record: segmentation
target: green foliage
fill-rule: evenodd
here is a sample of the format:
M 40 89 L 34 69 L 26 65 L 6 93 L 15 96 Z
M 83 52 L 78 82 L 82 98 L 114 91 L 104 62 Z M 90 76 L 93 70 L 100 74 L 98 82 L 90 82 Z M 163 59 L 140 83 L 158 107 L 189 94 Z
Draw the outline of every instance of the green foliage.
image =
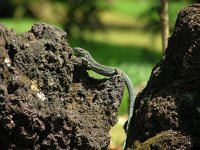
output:
M 160 17 L 159 15 L 161 10 L 161 5 L 160 1 L 162 0 L 154 0 L 150 1 L 146 0 L 136 0 L 139 1 L 146 1 L 146 3 L 148 3 L 149 8 L 138 16 L 147 20 L 146 28 L 151 30 L 152 32 L 159 31 L 160 31 Z M 181 9 L 182 8 L 187 6 L 188 5 L 193 3 L 193 0 L 187 1 L 189 0 L 169 0 L 169 25 L 171 30 L 174 26 L 176 18 L 178 13 Z
M 67 3 L 67 19 L 65 23 L 65 30 L 69 32 L 67 33 L 71 32 L 72 28 L 75 26 L 78 32 L 78 33 L 82 33 L 85 30 L 89 30 L 91 31 L 101 29 L 103 28 L 103 25 L 100 19 L 99 14 L 103 9 L 103 8 L 108 6 L 104 5 L 100 0 L 93 1 L 95 0 L 68 0 Z
M 95 0 L 97 1 L 91 0 L 1 0 L 0 3 L 0 11 L 1 17 L 13 17 L 18 18 L 29 17 L 36 18 L 40 20 L 44 20 L 45 22 L 54 23 L 58 23 L 62 24 L 65 28 L 65 30 L 69 33 L 75 30 L 77 35 L 78 34 L 82 34 L 84 30 L 89 30 L 91 31 L 104 28 L 103 27 L 103 25 L 100 19 L 99 14 L 104 8 L 108 8 L 107 1 Z
M 0 0 L 0 17 L 14 17 L 16 18 L 31 17 L 51 23 L 58 23 L 63 25 L 65 30 L 69 33 L 71 32 L 81 36 L 79 37 L 84 37 L 85 31 L 92 31 L 102 29 L 104 29 L 104 25 L 101 19 L 100 14 L 102 11 L 107 10 L 105 11 L 111 10 L 125 15 L 129 15 L 136 16 L 140 19 L 147 20 L 146 29 L 153 31 L 159 31 L 159 24 L 160 0 L 150 0 L 152 1 L 146 0 L 116 0 L 114 1 L 104 0 L 105 1 L 99 0 L 42 0 Z M 176 17 L 176 15 L 181 8 L 189 4 L 194 3 L 195 0 L 169 0 L 170 27 L 173 27 Z

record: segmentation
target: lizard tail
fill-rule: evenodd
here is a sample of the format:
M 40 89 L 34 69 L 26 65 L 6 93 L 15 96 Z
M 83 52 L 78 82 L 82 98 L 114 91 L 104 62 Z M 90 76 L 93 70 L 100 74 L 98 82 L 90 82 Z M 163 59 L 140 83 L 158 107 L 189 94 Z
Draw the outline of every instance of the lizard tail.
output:
M 130 123 L 132 119 L 134 109 L 135 99 L 135 92 L 134 87 L 131 80 L 130 79 L 123 71 L 122 74 L 124 78 L 126 86 L 128 90 L 129 96 L 129 104 L 130 102 L 129 109 L 129 114 L 126 130 L 126 137 L 125 141 L 123 145 L 123 150 L 125 150 L 127 145 L 127 138 L 129 134 L 128 134 L 130 131 L 129 132 L 130 128 Z

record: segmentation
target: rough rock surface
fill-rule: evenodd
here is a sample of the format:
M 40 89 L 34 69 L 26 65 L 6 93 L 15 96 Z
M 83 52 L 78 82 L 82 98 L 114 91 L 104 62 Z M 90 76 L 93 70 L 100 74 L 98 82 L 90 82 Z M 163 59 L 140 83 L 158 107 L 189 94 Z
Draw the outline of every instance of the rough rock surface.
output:
M 88 76 L 86 66 L 82 65 L 81 59 L 73 56 L 72 49 L 67 42 L 65 32 L 50 25 L 44 24 L 35 24 L 30 31 L 16 36 L 15 30 L 7 29 L 4 25 L 0 25 L 0 149 L 90 149 L 106 149 L 109 143 L 109 130 L 117 121 L 117 110 L 120 104 L 123 92 L 123 88 L 124 82 L 121 76 L 114 76 L 110 78 L 100 79 L 95 79 Z
M 143 91 L 137 95 L 134 115 L 131 124 L 132 126 L 131 133 L 128 138 L 129 146 L 135 149 L 168 149 L 172 150 L 179 149 L 200 149 L 200 4 L 195 4 L 180 11 L 176 23 L 174 31 L 169 41 L 168 47 L 165 54 L 159 63 L 153 69 L 149 82 Z

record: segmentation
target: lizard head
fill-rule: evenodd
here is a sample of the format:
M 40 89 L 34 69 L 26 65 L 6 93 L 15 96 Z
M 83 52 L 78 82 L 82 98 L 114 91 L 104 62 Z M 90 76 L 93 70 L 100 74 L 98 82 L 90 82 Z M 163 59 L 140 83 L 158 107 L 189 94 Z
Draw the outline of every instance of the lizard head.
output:
M 75 47 L 74 50 L 76 54 L 75 55 L 79 57 L 83 57 L 87 59 L 89 59 L 91 57 L 89 52 L 88 51 L 84 49 L 79 47 Z
M 78 47 L 76 47 L 74 48 L 75 54 L 75 55 L 82 58 L 84 64 L 88 66 L 90 65 L 91 57 L 90 53 L 86 50 Z

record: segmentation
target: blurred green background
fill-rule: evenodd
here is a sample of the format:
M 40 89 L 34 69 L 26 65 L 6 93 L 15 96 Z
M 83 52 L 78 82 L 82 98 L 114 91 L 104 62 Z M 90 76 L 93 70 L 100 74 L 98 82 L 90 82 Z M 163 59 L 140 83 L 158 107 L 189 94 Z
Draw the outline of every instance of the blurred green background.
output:
M 0 0 L 0 23 L 4 23 L 7 27 L 14 28 L 19 33 L 28 31 L 34 23 L 45 22 L 59 27 L 65 30 L 68 34 L 68 40 L 71 47 L 81 47 L 86 49 L 91 52 L 92 56 L 100 63 L 109 66 L 114 66 L 123 70 L 131 79 L 137 91 L 140 91 L 146 85 L 154 65 L 159 61 L 162 56 L 162 49 L 160 27 L 159 18 L 160 4 L 160 0 Z M 195 3 L 195 0 L 169 0 L 170 31 L 172 32 L 176 19 L 178 13 L 180 9 L 190 4 Z M 126 116 L 124 120 L 127 120 L 128 104 L 128 95 L 127 90 L 124 93 L 123 100 L 119 112 L 119 116 Z M 117 134 L 118 139 L 113 141 L 120 144 L 124 137 L 118 134 L 118 128 L 110 134 Z M 90 75 L 99 78 L 103 78 L 90 70 Z M 124 122 L 124 121 L 122 121 L 120 129 Z

